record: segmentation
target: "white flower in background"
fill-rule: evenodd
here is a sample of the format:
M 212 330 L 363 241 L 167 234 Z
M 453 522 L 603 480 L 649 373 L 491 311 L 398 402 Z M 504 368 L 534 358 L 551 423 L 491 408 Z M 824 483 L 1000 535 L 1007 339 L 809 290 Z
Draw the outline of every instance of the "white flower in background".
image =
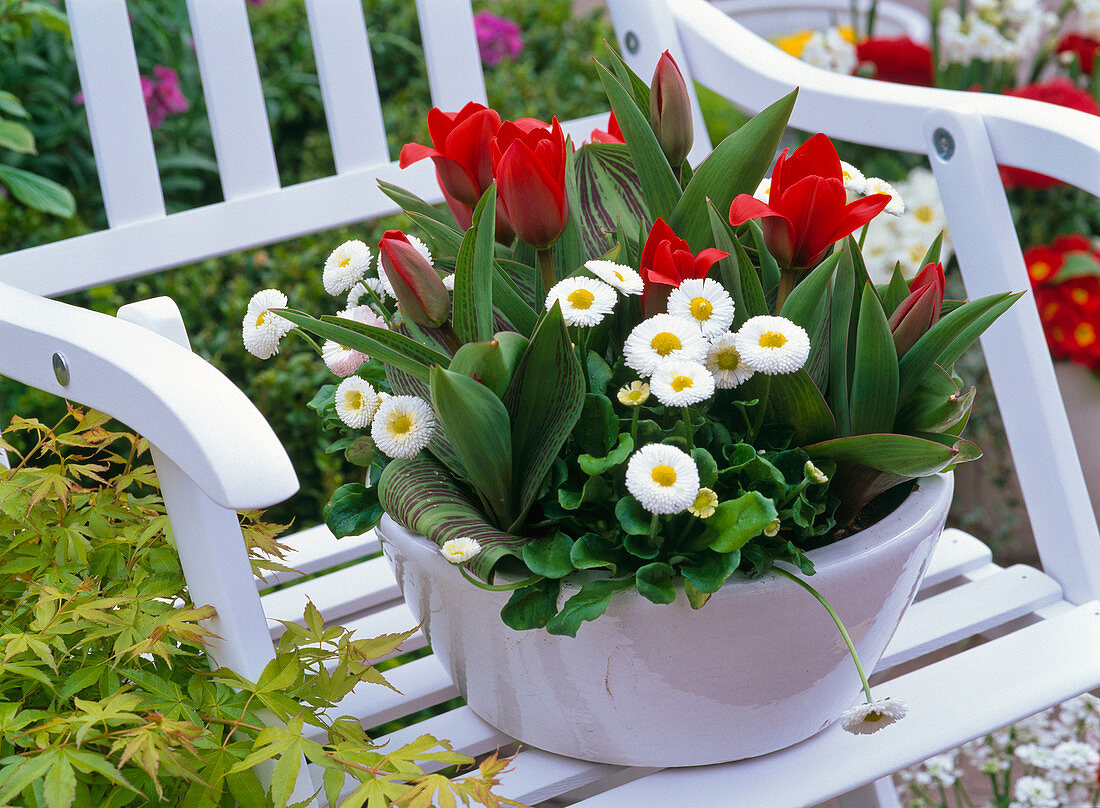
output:
M 804 329 L 786 318 L 772 315 L 759 315 L 746 321 L 734 336 L 734 345 L 744 362 L 755 371 L 770 375 L 785 374 L 795 372 L 805 364 L 810 352 L 810 341 Z
M 343 380 L 338 386 L 335 393 L 335 407 L 338 416 L 343 423 L 354 429 L 362 429 L 370 425 L 380 406 L 381 401 L 375 389 L 369 382 L 356 376 L 352 376 Z
M 619 402 L 626 406 L 630 407 L 639 406 L 649 399 L 650 391 L 650 386 L 644 382 L 640 381 L 635 381 L 619 389 L 617 396 Z
M 771 177 L 766 177 L 762 179 L 753 195 L 756 199 L 765 203 L 769 203 L 770 199 Z
M 1020 777 L 1016 782 L 1013 793 L 1014 800 L 1011 804 L 1011 808 L 1059 808 L 1053 784 L 1043 778 L 1031 776 Z
M 735 346 L 735 334 L 727 331 L 715 337 L 710 341 L 705 358 L 705 365 L 715 378 L 716 387 L 720 389 L 729 389 L 737 387 L 753 375 L 754 370 L 747 365 Z
M 914 777 L 915 782 L 921 785 L 929 785 L 936 784 L 951 788 L 962 774 L 956 767 L 956 760 L 957 752 L 952 751 L 927 759 L 922 765 L 921 769 Z
M 839 73 L 850 74 L 857 65 L 856 47 L 842 35 L 839 29 L 834 26 L 825 32 L 815 31 L 807 41 L 800 55 L 801 59 L 812 65 Z
M 322 346 L 322 358 L 325 364 L 332 373 L 341 378 L 349 376 L 360 368 L 369 359 L 368 355 L 341 345 L 333 340 L 326 340 Z
M 903 277 L 910 281 L 922 267 L 921 262 L 930 244 L 940 233 L 944 233 L 941 260 L 946 264 L 952 253 L 949 235 L 946 231 L 946 222 L 937 186 L 932 172 L 922 166 L 912 170 L 907 179 L 897 184 L 897 191 L 906 202 L 906 211 L 900 216 L 876 217 L 870 224 L 862 252 L 871 280 L 877 284 L 888 283 L 896 262 L 900 263 Z
M 694 501 L 688 508 L 688 512 L 692 515 L 705 520 L 714 514 L 719 501 L 716 492 L 708 488 L 704 487 L 699 489 Z
M 696 325 L 686 320 L 662 313 L 642 321 L 632 330 L 624 345 L 624 358 L 627 365 L 643 376 L 651 376 L 661 362 L 671 359 L 682 359 L 692 361 L 701 361 L 706 353 L 707 343 Z
M 670 360 L 660 364 L 652 376 L 650 383 L 652 392 L 661 403 L 667 406 L 683 407 L 698 403 L 711 397 L 715 389 L 715 382 L 713 377 L 702 363 L 683 360 Z
M 626 473 L 625 481 L 629 492 L 637 499 L 645 510 L 655 514 L 672 514 L 681 512 L 693 504 L 700 489 L 698 470 L 693 459 L 679 448 L 665 444 L 648 444 L 631 456 Z
M 294 328 L 294 324 L 282 316 L 272 313 L 269 309 L 286 307 L 288 300 L 285 294 L 275 289 L 266 289 L 254 294 L 248 304 L 242 323 L 242 339 L 245 349 L 253 355 L 261 359 L 267 359 L 278 353 L 280 340 Z
M 1076 5 L 1078 16 L 1077 28 L 1081 34 L 1096 39 L 1100 39 L 1100 0 L 1077 0 Z
M 601 280 L 625 295 L 632 296 L 641 295 L 643 290 L 643 282 L 638 272 L 629 266 L 605 260 L 589 260 L 584 267 L 597 276 Z
M 842 178 L 846 190 L 855 194 L 864 194 L 868 193 L 866 189 L 867 180 L 863 173 L 856 167 L 844 161 L 840 161 Z
M 470 537 L 461 537 L 445 541 L 441 547 L 441 553 L 452 564 L 461 564 L 468 561 L 481 552 L 482 548 L 478 541 Z
M 888 182 L 880 178 L 874 177 L 866 178 L 864 185 L 864 194 L 869 196 L 875 194 L 885 194 L 891 197 L 890 201 L 884 209 L 886 213 L 896 216 L 900 216 L 905 210 L 905 204 L 899 192 Z
M 689 320 L 698 325 L 703 335 L 707 337 L 715 336 L 726 331 L 734 320 L 734 303 L 730 295 L 719 282 L 708 278 L 686 279 L 681 282 L 680 286 L 672 290 L 668 298 L 667 309 L 670 315 Z
M 322 282 L 327 293 L 337 295 L 349 292 L 363 278 L 373 259 L 370 249 L 361 240 L 350 240 L 340 245 L 329 255 L 324 264 Z
M 548 311 L 555 302 L 559 302 L 565 322 L 570 326 L 591 327 L 600 323 L 608 313 L 612 311 L 618 299 L 618 295 L 612 287 L 601 281 L 590 278 L 578 276 L 564 279 L 553 286 L 548 292 L 545 305 Z
M 804 471 L 805 477 L 814 483 L 819 484 L 827 483 L 830 479 L 811 461 L 807 460 L 804 466 Z
M 1075 740 L 1068 740 L 1059 744 L 1052 750 L 1051 763 L 1059 780 L 1066 783 L 1081 782 L 1090 782 L 1095 776 L 1100 759 L 1100 753 L 1091 745 Z
M 337 317 L 351 320 L 373 326 L 385 329 L 387 327 L 384 320 L 376 314 L 370 306 L 366 305 L 358 305 L 356 306 L 350 306 L 346 309 L 337 313 Z
M 886 698 L 860 704 L 850 708 L 843 712 L 840 719 L 843 729 L 854 734 L 871 734 L 898 721 L 906 715 L 907 709 L 903 703 Z
M 454 273 L 442 276 L 442 281 L 445 288 L 449 291 L 453 292 L 455 287 L 455 281 L 456 277 Z
M 371 435 L 380 451 L 392 458 L 410 458 L 415 456 L 427 446 L 431 439 L 435 426 L 435 417 L 429 404 L 418 396 L 386 396 L 374 417 L 371 426 Z

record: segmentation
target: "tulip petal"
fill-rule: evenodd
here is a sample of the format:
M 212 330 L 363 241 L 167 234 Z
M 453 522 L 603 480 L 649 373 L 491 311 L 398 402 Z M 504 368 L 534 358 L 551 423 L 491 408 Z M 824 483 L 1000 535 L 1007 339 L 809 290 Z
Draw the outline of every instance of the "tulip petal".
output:
M 830 139 L 822 133 L 817 133 L 796 149 L 785 162 L 783 169 L 785 185 L 790 186 L 809 176 L 842 179 L 842 172 L 839 157 Z
M 796 235 L 795 226 L 787 216 L 774 209 L 769 205 L 748 194 L 740 194 L 732 201 L 729 213 L 729 221 L 731 225 L 736 226 L 743 224 L 751 219 L 758 218 L 771 221 L 773 226 L 764 228 L 766 233 L 772 228 L 778 227 L 782 223 L 784 233 L 786 238 L 782 245 L 775 242 L 783 240 L 775 236 L 767 239 L 769 249 L 777 260 L 785 256 L 792 250 Z M 772 175 L 774 184 L 777 175 Z
M 811 265 L 820 253 L 840 236 L 831 237 L 844 217 L 847 195 L 841 180 L 812 175 L 799 180 L 789 187 L 779 200 L 772 203 L 784 213 L 794 229 L 794 246 L 791 261 L 791 267 L 803 267 Z
M 414 163 L 426 158 L 438 156 L 442 156 L 441 153 L 434 148 L 416 143 L 407 143 L 402 148 L 399 157 L 399 167 L 403 169 Z
M 537 248 L 547 248 L 560 234 L 565 224 L 567 214 L 564 203 L 564 189 L 556 188 L 556 182 L 526 143 L 517 139 L 509 145 L 496 167 L 498 191 L 513 229 L 522 240 Z
M 493 181 L 488 145 L 490 140 L 500 128 L 500 116 L 492 109 L 483 109 L 476 112 L 465 119 L 458 121 L 447 137 L 445 147 L 447 156 L 453 159 L 465 168 L 478 187 L 478 199 Z
M 889 204 L 891 197 L 887 194 L 874 194 L 854 201 L 843 208 L 843 215 L 830 237 L 829 244 L 846 237 L 876 217 Z

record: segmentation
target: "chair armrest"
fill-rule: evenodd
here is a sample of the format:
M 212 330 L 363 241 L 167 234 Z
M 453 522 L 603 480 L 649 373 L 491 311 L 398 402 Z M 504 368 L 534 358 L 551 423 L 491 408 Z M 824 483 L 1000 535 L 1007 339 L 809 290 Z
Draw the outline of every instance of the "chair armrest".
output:
M 241 509 L 266 507 L 286 499 L 299 488 L 289 457 L 265 419 L 241 391 L 207 361 L 178 344 L 134 324 L 38 296 L 0 283 L 0 373 L 23 383 L 103 411 L 140 433 L 184 471 L 206 495 L 224 508 Z M 68 372 L 67 382 L 55 375 L 54 356 L 62 357 Z

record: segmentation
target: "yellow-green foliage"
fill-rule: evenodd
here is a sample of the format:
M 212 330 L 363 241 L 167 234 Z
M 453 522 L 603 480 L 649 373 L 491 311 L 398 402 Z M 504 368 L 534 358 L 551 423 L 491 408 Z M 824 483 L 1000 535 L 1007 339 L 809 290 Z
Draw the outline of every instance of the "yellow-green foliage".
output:
M 403 747 L 378 749 L 353 718 L 326 719 L 323 714 L 362 680 L 387 684 L 369 661 L 392 652 L 408 634 L 359 639 L 341 627 L 325 627 L 315 606 L 308 605 L 303 625 L 289 624 L 273 660 L 254 684 L 225 669 L 212 672 L 203 646 L 209 635 L 198 622 L 213 610 L 190 603 L 143 438 L 110 430 L 110 421 L 99 413 L 73 408 L 54 426 L 16 417 L 0 439 L 13 467 L 0 473 L 0 806 L 107 808 L 156 804 L 201 807 L 286 805 L 303 758 L 325 769 L 322 800 L 336 806 L 340 791 L 355 789 L 342 806 L 401 804 L 425 807 L 433 794 L 487 806 L 509 805 L 491 792 L 506 762 L 493 757 L 457 783 L 424 770 L 474 762 L 427 735 Z M 283 528 L 248 513 L 242 523 L 255 570 L 278 568 L 284 551 L 276 537 Z M 257 770 L 270 772 L 262 785 Z M 21 455 L 11 444 L 28 447 Z

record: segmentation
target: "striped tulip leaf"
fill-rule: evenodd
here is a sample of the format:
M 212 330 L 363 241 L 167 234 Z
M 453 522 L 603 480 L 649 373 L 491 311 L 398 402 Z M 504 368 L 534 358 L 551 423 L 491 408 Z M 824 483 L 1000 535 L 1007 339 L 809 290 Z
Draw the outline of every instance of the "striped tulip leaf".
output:
M 381 191 L 408 214 L 420 214 L 452 228 L 457 228 L 458 224 L 452 214 L 445 207 L 436 207 L 409 191 L 379 179 L 378 184 Z
M 509 555 L 519 558 L 528 539 L 501 531 L 489 523 L 480 507 L 470 499 L 467 488 L 461 485 L 440 462 L 425 452 L 413 458 L 393 460 L 385 467 L 378 484 L 379 501 L 386 513 L 408 529 L 424 535 L 441 547 L 446 541 L 466 536 L 475 539 L 483 550 L 466 564 L 467 570 L 488 581 L 493 566 L 503 557 Z
M 802 447 L 813 459 L 829 459 L 842 463 L 856 464 L 887 474 L 905 478 L 927 476 L 941 472 L 959 463 L 974 460 L 981 456 L 981 450 L 972 442 L 951 436 L 930 435 L 871 434 L 838 438 Z
M 632 232 L 649 216 L 627 148 L 619 144 L 593 144 L 585 145 L 576 155 L 577 203 L 570 208 L 578 221 L 585 256 L 590 259 L 600 256 L 608 250 L 607 233 L 619 231 L 625 226 Z
M 493 333 L 493 296 L 496 189 L 495 183 L 485 192 L 474 211 L 471 226 L 463 238 L 456 259 L 452 317 L 455 331 L 464 342 L 484 341 L 490 339 Z

